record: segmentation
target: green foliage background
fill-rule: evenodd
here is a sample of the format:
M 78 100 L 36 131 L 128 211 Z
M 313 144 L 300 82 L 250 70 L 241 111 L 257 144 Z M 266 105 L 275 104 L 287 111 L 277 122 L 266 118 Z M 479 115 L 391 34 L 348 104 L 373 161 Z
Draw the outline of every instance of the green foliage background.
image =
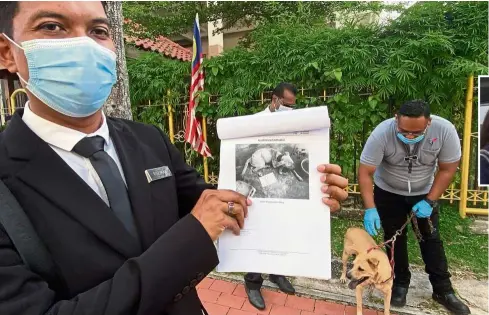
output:
M 323 23 L 335 20 L 335 12 L 363 13 L 367 11 L 377 13 L 384 9 L 389 10 L 399 9 L 400 5 L 387 4 L 380 2 L 350 1 L 346 2 L 338 1 L 209 1 L 124 1 L 123 5 L 124 17 L 137 23 L 145 29 L 133 29 L 130 24 L 126 24 L 124 32 L 143 34 L 148 37 L 153 38 L 163 34 L 168 36 L 191 32 L 196 13 L 198 13 L 200 22 L 205 23 L 222 19 L 222 26 L 217 26 L 217 32 L 235 27 L 246 27 L 260 23 L 273 22 L 279 15 L 284 14 L 295 16 L 299 15 L 307 19 L 308 23 L 320 21 Z M 356 13 L 356 17 L 362 16 Z
M 206 80 L 199 107 L 201 114 L 209 118 L 209 140 L 214 156 L 218 151 L 218 142 L 215 138 L 212 123 L 219 117 L 250 114 L 263 109 L 265 105 L 260 102 L 260 95 L 282 81 L 288 81 L 306 89 L 299 94 L 298 107 L 328 104 L 333 122 L 331 156 L 332 162 L 340 164 L 351 180 L 355 180 L 356 167 L 361 149 L 370 131 L 382 120 L 393 115 L 397 106 L 405 100 L 419 98 L 430 102 L 433 113 L 450 119 L 462 134 L 465 90 L 469 74 L 486 74 L 488 45 L 487 2 L 419 2 L 408 9 L 390 25 L 346 25 L 340 28 L 329 27 L 323 23 L 311 23 L 300 13 L 280 13 L 262 23 L 234 49 L 226 51 L 221 55 L 204 61 Z M 177 104 L 177 110 L 186 104 L 190 74 L 190 64 L 165 58 L 155 53 L 146 53 L 140 59 L 128 61 L 132 103 L 135 107 L 135 116 L 143 121 L 164 125 L 165 106 L 137 107 L 144 104 Z M 211 163 L 211 169 L 217 171 L 218 163 Z M 477 128 L 477 119 L 473 119 L 473 128 Z M 323 97 L 325 89 L 327 97 Z

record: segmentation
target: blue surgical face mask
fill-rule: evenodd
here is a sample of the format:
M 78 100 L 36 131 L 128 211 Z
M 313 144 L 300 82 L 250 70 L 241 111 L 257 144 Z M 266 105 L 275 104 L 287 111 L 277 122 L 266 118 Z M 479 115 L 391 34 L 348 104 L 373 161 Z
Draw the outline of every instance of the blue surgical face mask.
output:
M 23 50 L 27 60 L 30 79 L 26 82 L 18 73 L 20 79 L 25 83 L 28 90 L 41 101 L 54 110 L 69 117 L 87 117 L 100 110 L 110 94 L 113 86 L 117 80 L 116 63 L 116 56 L 114 52 L 98 44 L 89 37 L 82 37 L 59 39 L 38 39 L 22 42 L 20 46 L 4 34 L 3 35 L 19 48 Z
M 405 136 L 398 132 L 397 135 L 397 136 L 403 143 L 408 144 L 415 144 L 423 140 L 425 136 L 424 134 L 421 135 L 415 138 L 411 139 L 406 138 Z

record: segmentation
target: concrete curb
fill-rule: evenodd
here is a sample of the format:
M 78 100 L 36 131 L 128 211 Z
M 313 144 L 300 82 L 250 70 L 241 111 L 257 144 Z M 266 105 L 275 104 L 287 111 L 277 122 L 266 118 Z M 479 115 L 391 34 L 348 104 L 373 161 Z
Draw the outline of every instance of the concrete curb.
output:
M 298 296 L 302 296 L 322 300 L 326 300 L 348 305 L 356 305 L 355 298 L 341 294 L 336 294 L 332 292 L 328 292 L 309 288 L 294 284 L 294 287 Z M 422 311 L 418 308 L 407 306 L 400 308 L 391 307 L 391 312 L 401 315 L 419 315 L 448 314 L 445 312 L 440 312 L 437 310 L 428 310 Z M 208 276 L 214 279 L 231 281 L 235 283 L 244 284 L 243 277 L 239 275 L 224 273 L 218 273 L 213 271 Z M 384 309 L 383 304 L 378 303 L 374 303 L 364 299 L 364 306 L 381 311 Z M 278 289 L 275 284 L 267 280 L 265 280 L 262 286 L 276 290 Z

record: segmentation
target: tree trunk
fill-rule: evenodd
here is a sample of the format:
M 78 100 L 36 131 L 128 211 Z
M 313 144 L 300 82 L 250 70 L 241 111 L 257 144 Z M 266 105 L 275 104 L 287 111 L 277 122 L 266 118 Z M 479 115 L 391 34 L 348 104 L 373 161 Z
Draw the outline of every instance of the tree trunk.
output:
M 113 117 L 122 118 L 132 120 L 132 114 L 129 93 L 129 86 L 125 55 L 123 31 L 122 1 L 104 1 L 104 7 L 108 18 L 111 24 L 112 36 L 116 48 L 117 60 L 117 81 L 113 88 L 112 92 L 104 106 L 104 111 L 106 115 Z

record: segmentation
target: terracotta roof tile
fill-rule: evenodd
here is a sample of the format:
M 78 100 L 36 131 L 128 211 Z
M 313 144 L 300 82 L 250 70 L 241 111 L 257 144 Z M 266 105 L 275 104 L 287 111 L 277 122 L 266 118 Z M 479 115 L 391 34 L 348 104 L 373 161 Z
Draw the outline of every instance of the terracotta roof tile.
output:
M 176 43 L 165 37 L 160 35 L 154 40 L 147 38 L 139 38 L 135 36 L 126 36 L 125 34 L 124 38 L 126 42 L 135 44 L 135 46 L 139 48 L 144 50 L 158 52 L 168 57 L 184 61 L 191 61 L 192 57 L 192 51 L 188 49 L 183 47 Z M 128 20 L 125 20 L 124 23 L 129 24 L 129 23 L 133 24 L 133 28 L 137 29 L 141 26 Z

